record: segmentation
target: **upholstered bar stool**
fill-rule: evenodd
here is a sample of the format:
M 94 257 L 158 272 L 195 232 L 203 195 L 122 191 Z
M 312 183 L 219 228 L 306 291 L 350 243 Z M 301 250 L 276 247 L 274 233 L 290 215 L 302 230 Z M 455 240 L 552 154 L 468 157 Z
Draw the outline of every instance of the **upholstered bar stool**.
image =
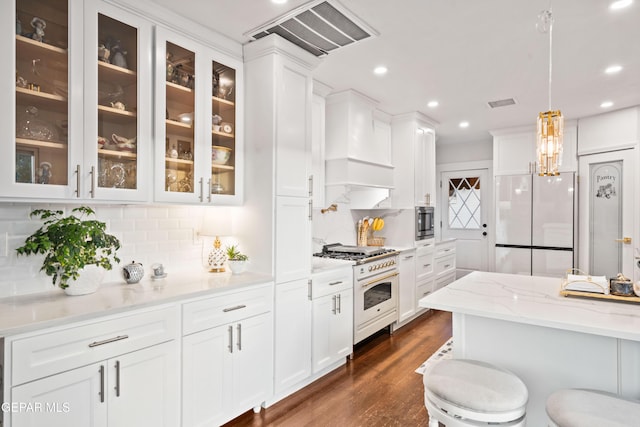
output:
M 464 359 L 450 359 L 437 362 L 424 373 L 425 404 L 429 415 L 429 427 L 438 427 L 439 422 L 448 427 L 478 427 L 482 426 L 515 427 L 525 426 L 526 406 L 528 399 L 528 391 L 524 383 L 513 373 L 484 362 Z
M 622 398 L 614 394 L 601 391 L 581 389 L 563 389 L 554 392 L 547 398 L 546 409 L 550 427 L 627 427 L 640 426 L 640 402 Z

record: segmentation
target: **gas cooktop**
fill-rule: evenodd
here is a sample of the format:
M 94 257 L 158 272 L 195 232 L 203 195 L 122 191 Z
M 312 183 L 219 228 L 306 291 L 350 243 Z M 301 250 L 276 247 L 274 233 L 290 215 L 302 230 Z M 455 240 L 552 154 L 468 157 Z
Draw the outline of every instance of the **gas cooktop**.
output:
M 362 264 L 371 261 L 395 255 L 398 251 L 391 249 L 376 247 L 354 246 L 343 245 L 339 243 L 323 245 L 322 252 L 316 253 L 313 256 L 352 261 L 356 261 L 356 264 Z

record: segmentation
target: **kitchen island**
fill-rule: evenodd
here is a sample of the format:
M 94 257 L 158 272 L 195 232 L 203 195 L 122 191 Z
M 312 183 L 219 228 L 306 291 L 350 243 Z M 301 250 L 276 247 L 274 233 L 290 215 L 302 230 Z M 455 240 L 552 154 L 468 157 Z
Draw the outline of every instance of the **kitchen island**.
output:
M 568 387 L 600 389 L 636 399 L 640 399 L 640 308 L 638 304 L 559 296 L 561 279 L 485 272 L 474 272 L 419 300 L 422 307 L 450 311 L 453 315 L 453 357 L 481 360 L 507 368 L 522 378 L 529 390 L 529 403 L 527 407 L 528 426 L 546 426 L 545 405 L 546 397 L 556 389 Z

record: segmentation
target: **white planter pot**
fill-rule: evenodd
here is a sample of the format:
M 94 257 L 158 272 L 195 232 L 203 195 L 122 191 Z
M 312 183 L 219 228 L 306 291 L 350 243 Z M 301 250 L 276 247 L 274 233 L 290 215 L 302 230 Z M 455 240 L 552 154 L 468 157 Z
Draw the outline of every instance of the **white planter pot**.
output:
M 90 294 L 96 292 L 99 286 L 102 282 L 106 273 L 104 268 L 93 265 L 88 265 L 80 270 L 80 277 L 76 280 L 69 280 L 69 286 L 63 290 L 67 295 L 71 295 L 73 296 Z
M 228 265 L 232 272 L 232 274 L 240 274 L 246 271 L 248 263 L 248 261 L 240 261 L 228 260 Z

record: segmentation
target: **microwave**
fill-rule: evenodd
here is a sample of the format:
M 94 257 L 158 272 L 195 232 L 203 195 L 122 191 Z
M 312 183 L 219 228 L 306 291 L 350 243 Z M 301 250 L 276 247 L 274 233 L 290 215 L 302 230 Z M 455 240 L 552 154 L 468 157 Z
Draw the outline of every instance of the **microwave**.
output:
M 434 207 L 415 206 L 415 240 L 417 241 L 432 238 L 434 237 Z

